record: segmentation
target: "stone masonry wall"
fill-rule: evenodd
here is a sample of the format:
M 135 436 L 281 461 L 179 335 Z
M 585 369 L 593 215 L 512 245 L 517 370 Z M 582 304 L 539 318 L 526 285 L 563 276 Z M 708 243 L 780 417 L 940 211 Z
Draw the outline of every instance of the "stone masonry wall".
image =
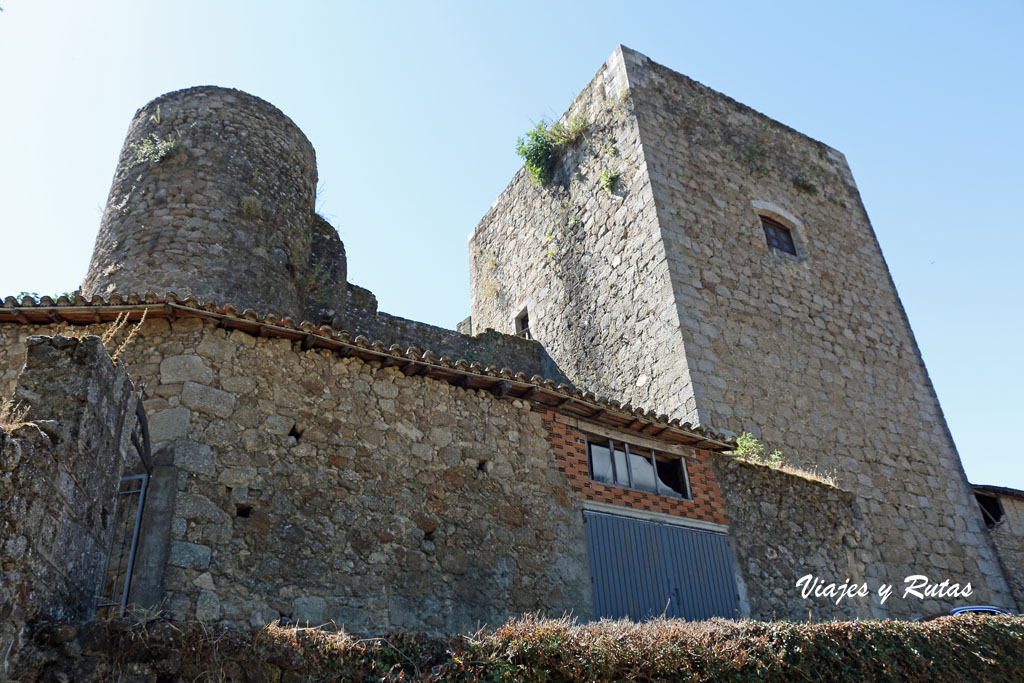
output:
M 684 457 L 691 487 L 692 500 L 686 500 L 604 484 L 590 479 L 586 445 L 586 423 L 569 424 L 566 419 L 552 411 L 544 411 L 542 417 L 561 471 L 565 473 L 576 495 L 583 500 L 612 504 L 635 509 L 674 515 L 683 518 L 725 525 L 729 523 L 722 493 L 709 466 L 709 453 L 702 450 L 693 450 L 693 457 Z M 630 437 L 623 435 L 620 440 L 630 444 Z
M 469 241 L 473 331 L 489 328 L 513 334 L 517 315 L 527 308 L 531 337 L 540 341 L 554 362 L 575 385 L 622 401 L 649 408 L 692 401 L 685 356 L 678 330 L 678 321 L 656 219 L 655 207 L 621 57 L 618 50 L 570 106 L 571 114 L 582 114 L 589 123 L 585 135 L 563 154 L 551 183 L 543 189 L 533 186 L 524 170 L 519 172 L 478 225 Z M 602 173 L 620 174 L 613 192 L 602 189 Z
M 18 358 L 24 367 L 13 398 L 29 409 L 26 419 L 34 423 L 14 429 L 10 434 L 0 429 L 0 648 L 0 679 L 22 644 L 24 625 L 36 619 L 91 619 L 111 538 L 118 487 L 129 443 L 128 439 L 135 406 L 135 392 L 123 368 L 113 366 L 98 338 L 28 337 Z
M 515 372 L 523 372 L 528 378 L 537 375 L 560 382 L 567 382 L 566 378 L 547 353 L 543 346 L 534 340 L 490 330 L 478 330 L 474 336 L 377 311 L 375 297 L 367 290 L 350 285 L 350 294 L 345 317 L 339 326 L 354 336 L 363 335 L 373 341 L 382 341 L 387 345 L 396 344 L 405 349 L 411 346 L 430 351 L 438 358 L 443 356 L 480 363 L 482 367 L 508 368 Z
M 346 286 L 345 250 L 335 230 L 314 212 L 317 172 L 313 147 L 294 123 L 273 105 L 238 90 L 206 86 L 164 94 L 136 112 L 121 152 L 90 267 L 81 290 L 86 296 L 153 292 L 160 295 L 170 292 L 274 315 L 325 323 L 343 311 Z
M 296 343 L 220 330 L 193 318 L 147 321 L 124 355 L 129 372 L 148 387 L 146 404 L 157 462 L 173 463 L 177 474 L 164 608 L 177 616 L 258 625 L 283 617 L 317 624 L 332 621 L 352 631 L 370 632 L 404 629 L 450 632 L 537 610 L 558 616 L 569 610 L 588 619 L 593 614 L 581 508 L 554 459 L 540 415 L 524 403 L 495 397 L 320 350 L 301 351 Z M 13 336 L 14 326 L 2 326 L 0 333 Z
M 1000 496 L 999 500 L 1003 509 L 1005 522 L 1000 528 L 1016 536 L 1024 537 L 1024 499 L 1015 498 L 1007 496 Z
M 637 125 L 657 209 L 699 421 L 752 432 L 796 462 L 835 471 L 841 484 L 858 496 L 880 558 L 865 569 L 874 582 L 901 582 L 906 575 L 919 574 L 975 585 L 975 599 L 1006 603 L 1010 596 L 919 352 L 845 159 L 840 153 L 627 49 L 624 57 Z M 767 246 L 758 215 L 768 215 L 794 228 L 796 257 Z M 890 614 L 917 614 L 913 603 L 891 602 Z M 658 407 L 671 414 L 693 415 L 682 401 Z
M 753 619 L 823 620 L 870 617 L 870 603 L 877 602 L 872 585 L 871 596 L 852 598 L 839 605 L 832 599 L 821 597 L 802 599 L 795 582 L 809 573 L 829 583 L 841 583 L 845 580 L 861 583 L 865 580 L 863 569 L 874 555 L 858 503 L 853 495 L 824 483 L 800 477 L 761 465 L 752 464 L 723 454 L 711 453 L 708 457 L 710 467 L 724 492 L 725 505 L 730 522 L 729 536 L 737 573 L 741 579 L 741 597 Z
M 1024 536 L 1010 533 L 1001 529 L 992 529 L 990 534 L 998 554 L 999 560 L 1007 579 L 1011 593 L 1018 607 L 1024 603 Z M 1009 603 L 1002 603 L 1002 607 Z
M 1000 562 L 1019 611 L 1024 605 L 1024 500 L 1007 496 L 1000 496 L 999 500 L 1003 508 L 1005 522 L 998 527 L 988 530 L 999 557 Z

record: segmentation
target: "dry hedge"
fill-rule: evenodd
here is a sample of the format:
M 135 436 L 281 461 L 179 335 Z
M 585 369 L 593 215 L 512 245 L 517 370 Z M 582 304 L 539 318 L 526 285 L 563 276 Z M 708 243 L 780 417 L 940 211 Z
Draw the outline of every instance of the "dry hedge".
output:
M 642 623 L 607 621 L 581 624 L 569 619 L 522 618 L 497 628 L 459 637 L 439 638 L 401 633 L 382 638 L 362 638 L 336 630 L 272 626 L 250 631 L 155 619 L 139 621 L 118 620 L 92 626 L 40 625 L 35 629 L 34 644 L 21 663 L 17 678 L 22 680 L 221 681 L 247 682 L 427 680 L 436 681 L 794 681 L 1024 681 L 1024 617 L 962 616 L 921 623 L 890 621 L 806 623 L 711 620 L 703 623 L 661 619 Z

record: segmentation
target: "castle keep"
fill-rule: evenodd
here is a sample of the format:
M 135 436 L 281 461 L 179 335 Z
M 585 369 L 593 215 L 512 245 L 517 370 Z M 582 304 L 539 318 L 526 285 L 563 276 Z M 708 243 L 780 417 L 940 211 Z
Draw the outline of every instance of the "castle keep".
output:
M 239 91 L 203 86 L 164 95 L 136 112 L 120 157 L 86 281 L 72 297 L 6 298 L 0 310 L 0 390 L 29 406 L 28 424 L 0 437 L 4 643 L 19 644 L 23 625 L 43 616 L 88 617 L 97 609 L 90 585 L 117 611 L 129 605 L 163 609 L 175 617 L 258 625 L 282 618 L 373 633 L 397 628 L 450 632 L 532 611 L 580 616 L 910 617 L 936 611 L 958 600 L 802 599 L 797 578 L 898 584 L 914 573 L 974 587 L 970 602 L 1016 606 L 1003 568 L 973 496 L 845 159 L 837 152 L 626 48 L 618 48 L 565 114 L 585 122 L 586 133 L 560 149 L 550 182 L 538 188 L 520 171 L 469 239 L 473 314 L 455 332 L 379 312 L 373 294 L 347 281 L 345 250 L 335 231 L 313 211 L 316 176 L 314 149 L 290 119 L 268 103 Z M 783 451 L 797 466 L 834 472 L 835 483 L 737 460 L 727 453 L 744 430 Z M 89 333 L 113 332 L 116 367 Z M 132 391 L 143 392 L 137 418 Z

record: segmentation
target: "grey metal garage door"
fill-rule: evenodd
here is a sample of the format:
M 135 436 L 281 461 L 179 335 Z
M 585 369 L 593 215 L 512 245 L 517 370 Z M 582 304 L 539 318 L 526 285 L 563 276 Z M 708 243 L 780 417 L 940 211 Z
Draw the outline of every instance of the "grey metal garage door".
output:
M 737 616 L 739 608 L 735 580 L 725 534 L 589 511 L 584 511 L 587 543 L 596 617 L 643 619 L 663 615 L 692 620 Z

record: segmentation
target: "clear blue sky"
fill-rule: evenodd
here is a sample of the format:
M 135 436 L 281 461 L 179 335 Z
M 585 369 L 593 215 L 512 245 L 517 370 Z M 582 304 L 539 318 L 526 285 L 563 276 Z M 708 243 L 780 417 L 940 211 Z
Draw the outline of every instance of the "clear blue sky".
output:
M 322 187 L 321 210 L 338 229 L 348 251 L 350 280 L 372 290 L 389 313 L 451 327 L 469 313 L 467 235 L 520 166 L 514 140 L 542 117 L 558 117 L 620 42 L 846 153 L 972 482 L 1024 488 L 1024 452 L 1015 434 L 1022 429 L 1024 375 L 1021 268 L 1024 234 L 1019 204 L 1024 197 L 1024 4 L 1017 2 L 575 2 L 571 3 L 281 2 L 0 0 L 0 293 L 73 291 L 84 275 L 123 137 L 135 109 L 163 92 L 204 83 L 236 87 L 271 101 L 297 122 L 317 149 Z

